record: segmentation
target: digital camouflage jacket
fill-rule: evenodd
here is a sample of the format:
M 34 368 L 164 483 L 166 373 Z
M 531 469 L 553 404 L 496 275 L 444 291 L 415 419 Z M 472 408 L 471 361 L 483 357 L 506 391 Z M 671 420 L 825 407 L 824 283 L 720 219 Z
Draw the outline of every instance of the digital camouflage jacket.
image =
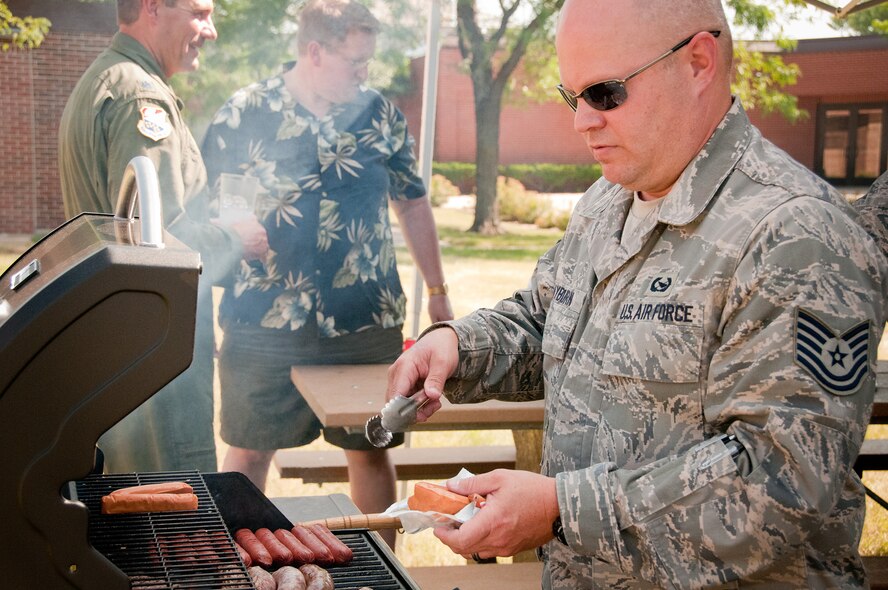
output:
M 864 516 L 864 488 L 852 468 L 865 433 L 874 394 L 876 352 L 884 321 L 886 262 L 840 195 L 764 138 L 736 100 L 713 135 L 633 241 L 621 244 L 622 230 L 634 193 L 602 179 L 590 188 L 578 204 L 563 239 L 539 260 L 528 290 L 451 324 L 459 336 L 460 366 L 444 392 L 457 404 L 488 399 L 546 399 L 542 473 L 555 477 L 567 547 L 553 540 L 544 547 L 544 588 L 773 588 L 866 587 L 865 574 L 857 549 Z M 734 434 L 743 449 L 735 459 L 720 435 Z

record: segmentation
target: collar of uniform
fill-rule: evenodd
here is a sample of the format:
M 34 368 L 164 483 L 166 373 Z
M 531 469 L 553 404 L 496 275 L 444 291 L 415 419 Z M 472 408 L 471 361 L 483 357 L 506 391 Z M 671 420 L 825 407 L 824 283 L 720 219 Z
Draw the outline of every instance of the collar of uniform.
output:
M 748 147 L 754 134 L 752 126 L 738 98 L 734 97 L 731 106 L 710 138 L 697 155 L 684 170 L 666 198 L 659 212 L 658 220 L 663 223 L 680 226 L 690 223 L 702 213 L 730 174 Z
M 156 60 L 147 49 L 136 39 L 122 32 L 118 32 L 114 36 L 111 43 L 111 48 L 139 65 L 148 72 L 159 77 L 166 84 L 168 83 L 167 79 Z

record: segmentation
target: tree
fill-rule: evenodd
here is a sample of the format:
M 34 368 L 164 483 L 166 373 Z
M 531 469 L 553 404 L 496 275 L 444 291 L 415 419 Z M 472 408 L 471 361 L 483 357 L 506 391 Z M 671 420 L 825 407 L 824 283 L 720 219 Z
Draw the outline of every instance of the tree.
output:
M 174 88 L 185 103 L 190 126 L 197 138 L 201 136 L 219 107 L 238 89 L 279 72 L 283 63 L 296 59 L 295 41 L 298 33 L 296 25 L 299 10 L 304 3 L 291 0 L 216 0 L 214 20 L 219 36 L 215 42 L 205 44 L 202 50 L 202 64 L 199 72 L 171 78 Z M 371 63 L 369 85 L 392 94 L 405 89 L 409 70 L 408 50 L 420 45 L 424 28 L 423 11 L 409 7 L 411 0 L 361 0 L 372 9 L 382 25 L 375 58 Z
M 888 2 L 872 8 L 851 14 L 844 21 L 835 19 L 836 26 L 842 28 L 846 27 L 862 35 L 868 35 L 875 34 L 888 35 Z
M 536 101 L 552 100 L 552 89 L 559 81 L 556 56 L 554 52 L 554 17 L 564 0 L 498 0 L 501 12 L 493 26 L 481 27 L 475 0 L 457 0 L 457 20 L 460 49 L 468 63 L 474 90 L 476 130 L 476 205 L 474 221 L 469 231 L 484 233 L 496 233 L 499 226 L 496 208 L 496 179 L 499 161 L 499 117 L 505 88 L 519 87 L 521 95 Z M 795 84 L 800 71 L 796 65 L 785 63 L 780 55 L 753 50 L 746 43 L 737 42 L 735 48 L 736 77 L 731 89 L 749 110 L 758 108 L 765 113 L 776 111 L 792 122 L 807 114 L 798 108 L 796 97 L 781 91 L 785 86 Z M 779 14 L 766 4 L 751 0 L 725 0 L 736 26 L 749 29 L 757 39 L 769 33 Z M 803 0 L 781 0 L 785 16 L 791 17 L 791 8 L 805 5 Z M 777 46 L 787 51 L 795 47 L 795 42 L 783 38 L 777 33 Z M 523 67 L 516 80 L 508 81 L 524 56 Z M 530 17 L 523 15 L 520 23 L 514 17 L 522 11 L 532 13 Z
M 51 26 L 50 21 L 46 18 L 28 16 L 18 17 L 13 14 L 4 0 L 0 0 L 0 51 L 6 52 L 13 47 L 20 49 L 30 49 L 38 47 L 43 41 Z
M 476 132 L 476 204 L 474 221 L 469 231 L 490 234 L 499 233 L 499 224 L 496 209 L 496 184 L 499 154 L 500 117 L 503 96 L 509 80 L 533 40 L 546 32 L 546 26 L 563 4 L 563 0 L 500 0 L 501 13 L 496 24 L 485 33 L 479 22 L 479 16 L 475 0 L 457 0 L 457 19 L 458 41 L 461 54 L 468 62 L 474 93 Z M 531 11 L 530 19 L 520 27 L 515 26 L 513 19 L 522 6 Z M 510 32 L 510 20 L 514 28 Z

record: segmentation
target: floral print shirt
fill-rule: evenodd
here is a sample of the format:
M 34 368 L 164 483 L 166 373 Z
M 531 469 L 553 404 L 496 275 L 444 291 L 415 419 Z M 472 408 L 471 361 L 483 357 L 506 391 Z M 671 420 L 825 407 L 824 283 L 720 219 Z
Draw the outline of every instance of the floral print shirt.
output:
M 220 322 L 234 321 L 276 329 L 296 331 L 315 321 L 320 337 L 335 337 L 375 326 L 396 328 L 405 322 L 406 302 L 397 271 L 387 199 L 403 200 L 423 197 L 427 193 L 417 172 L 413 138 L 409 135 L 405 117 L 391 102 L 374 90 L 364 90 L 354 102 L 336 106 L 320 120 L 293 99 L 280 75 L 252 84 L 236 92 L 216 114 L 202 145 L 210 185 L 218 192 L 218 176 L 225 172 L 259 177 L 263 193 L 257 198 L 256 213 L 268 232 L 269 251 L 264 261 L 243 262 L 225 291 L 220 308 Z

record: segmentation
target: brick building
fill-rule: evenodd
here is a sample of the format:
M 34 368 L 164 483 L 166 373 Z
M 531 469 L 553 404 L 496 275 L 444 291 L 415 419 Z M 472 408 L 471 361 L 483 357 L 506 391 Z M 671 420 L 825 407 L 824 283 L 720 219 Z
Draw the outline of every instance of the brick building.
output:
M 0 158 L 3 180 L 0 186 L 0 233 L 27 234 L 43 232 L 64 222 L 57 162 L 57 131 L 63 108 L 73 87 L 85 69 L 108 43 L 116 28 L 116 9 L 114 4 L 79 3 L 62 0 L 12 0 L 7 2 L 14 14 L 45 16 L 53 22 L 50 33 L 38 49 L 27 51 L 11 50 L 0 54 Z
M 784 56 L 784 62 L 798 64 L 802 73 L 797 84 L 786 89 L 798 98 L 799 106 L 810 114 L 808 118 L 792 124 L 777 114 L 765 116 L 752 111 L 751 118 L 767 137 L 803 164 L 838 186 L 867 186 L 887 167 L 888 140 L 888 36 L 859 37 L 800 40 L 795 52 Z M 501 123 L 501 160 L 504 164 L 543 162 L 570 164 L 589 162 L 589 156 L 583 141 L 573 129 L 573 115 L 553 89 L 552 103 L 538 104 L 504 105 Z M 461 68 L 458 48 L 450 46 L 442 49 L 437 102 L 438 107 L 435 137 L 435 160 L 440 161 L 475 161 L 473 100 L 471 82 Z M 754 49 L 777 52 L 775 44 L 759 42 Z M 414 63 L 416 80 L 422 80 L 422 59 Z M 404 108 L 410 117 L 414 112 L 409 104 Z M 418 92 L 409 102 L 419 102 Z
M 8 4 L 15 14 L 48 16 L 54 26 L 38 50 L 0 52 L 0 163 L 4 182 L 0 186 L 0 234 L 35 234 L 56 227 L 64 220 L 57 169 L 57 128 L 67 96 L 86 67 L 109 42 L 116 28 L 114 3 L 83 3 L 66 0 L 10 0 Z M 885 168 L 888 146 L 888 37 L 866 37 L 800 41 L 798 50 L 784 59 L 799 64 L 803 73 L 799 83 L 791 89 L 811 117 L 792 126 L 777 115 L 753 118 L 766 136 L 815 171 L 837 184 L 865 186 Z M 589 163 L 589 155 L 581 138 L 572 129 L 572 115 L 553 91 L 552 103 L 515 105 L 510 103 L 503 108 L 501 131 L 501 161 L 505 163 Z M 453 45 L 442 48 L 438 88 L 434 160 L 474 162 L 474 120 L 471 82 L 459 65 L 459 52 Z M 422 59 L 412 63 L 417 90 L 413 94 L 399 99 L 417 139 L 420 133 Z

